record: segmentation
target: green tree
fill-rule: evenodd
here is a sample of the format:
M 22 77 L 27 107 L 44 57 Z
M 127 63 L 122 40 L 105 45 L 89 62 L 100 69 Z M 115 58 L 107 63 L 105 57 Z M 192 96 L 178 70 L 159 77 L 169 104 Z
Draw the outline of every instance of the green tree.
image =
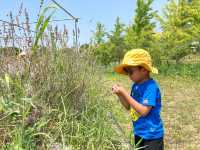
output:
M 162 46 L 165 56 L 168 56 L 169 59 L 175 59 L 177 63 L 185 56 L 193 52 L 191 46 L 193 42 L 199 39 L 199 35 L 200 29 L 199 25 L 200 23 L 200 19 L 199 14 L 200 8 L 195 6 L 199 6 L 199 1 L 195 0 L 194 1 L 182 0 L 177 0 L 179 1 L 171 0 L 167 5 L 164 11 L 164 15 L 163 18 L 159 18 L 163 31 L 161 44 L 162 42 L 163 44 Z
M 155 12 L 155 11 L 152 10 L 151 6 L 153 2 L 153 0 L 137 0 L 137 7 L 135 12 L 136 14 L 133 22 L 127 29 L 127 33 L 125 39 L 125 41 L 129 49 L 132 48 L 142 48 L 149 49 L 151 46 L 153 40 L 153 36 L 154 32 L 155 24 L 152 20 L 154 16 Z
M 125 45 L 124 42 L 124 24 L 122 23 L 121 22 L 119 17 L 118 16 L 114 25 L 114 29 L 109 33 L 108 33 L 104 30 L 104 26 L 98 23 L 97 22 L 96 30 L 94 33 L 93 40 L 94 50 L 94 54 L 99 62 L 104 65 L 107 65 L 113 62 L 120 61 L 124 54 Z
M 191 44 L 193 50 L 195 50 L 195 52 L 200 52 L 200 12 L 199 14 L 200 10 L 200 1 L 198 0 L 190 0 L 190 8 L 188 12 L 189 12 L 190 16 L 192 16 L 192 21 L 190 22 L 191 26 L 192 43 Z
M 93 33 L 92 39 L 91 40 L 92 54 L 95 58 L 96 56 L 97 61 L 100 62 L 100 63 L 105 65 L 109 63 L 110 59 L 109 58 L 109 51 L 108 53 L 109 49 L 106 41 L 107 35 L 107 33 L 105 29 L 104 25 L 98 22 L 96 26 L 96 30 Z
M 96 30 L 97 31 L 93 32 L 93 36 L 91 40 L 92 44 L 97 45 L 99 45 L 105 42 L 106 31 L 105 30 L 105 26 L 99 22 L 98 22 L 96 26 Z
M 111 31 L 111 34 L 109 36 L 108 46 L 110 50 L 110 54 L 112 57 L 112 61 L 115 62 L 119 62 L 122 58 L 124 54 L 125 49 L 124 36 L 124 26 L 126 26 L 122 23 L 121 22 L 119 17 L 117 17 L 116 22 L 115 22 L 113 31 Z

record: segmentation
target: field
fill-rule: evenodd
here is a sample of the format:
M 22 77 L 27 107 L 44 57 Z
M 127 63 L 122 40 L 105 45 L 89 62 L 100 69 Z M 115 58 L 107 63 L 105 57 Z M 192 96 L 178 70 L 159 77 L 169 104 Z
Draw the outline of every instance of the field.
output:
M 200 117 L 199 119 L 200 113 L 199 109 L 200 101 L 200 92 L 199 94 L 200 86 L 199 87 L 200 81 L 196 80 L 191 77 L 185 77 L 174 75 L 168 76 L 160 74 L 153 77 L 159 82 L 162 93 L 162 106 L 163 104 L 162 112 L 162 116 L 165 128 L 165 149 L 174 150 L 195 150 L 200 148 L 199 136 L 200 132 Z M 115 96 L 111 96 L 111 100 L 113 101 L 113 105 L 112 110 L 121 125 L 127 134 L 126 136 L 128 137 L 132 129 L 128 112 L 120 106 L 120 104 Z M 131 82 L 124 76 L 120 76 L 109 72 L 106 76 L 108 80 L 119 83 L 123 85 L 128 89 L 130 89 Z M 114 78 L 117 81 L 113 81 Z M 112 86 L 109 83 L 108 86 Z
M 90 41 L 82 44 L 79 40 L 81 32 L 78 25 L 79 21 L 83 17 L 74 17 L 67 10 L 54 0 L 47 4 L 41 0 L 38 9 L 37 20 L 32 22 L 31 16 L 22 3 L 17 13 L 10 12 L 6 16 L 7 20 L 0 19 L 0 136 L 0 149 L 5 150 L 140 150 L 134 145 L 133 129 L 129 113 L 121 105 L 117 97 L 112 93 L 111 88 L 114 83 L 121 83 L 129 92 L 132 82 L 125 76 L 121 76 L 114 73 L 112 68 L 122 60 L 123 56 L 128 50 L 139 47 L 145 49 L 151 54 L 153 62 L 159 70 L 159 74 L 151 76 L 159 83 L 162 95 L 162 110 L 161 115 L 164 123 L 165 133 L 164 141 L 166 150 L 200 150 L 200 54 L 200 49 L 199 34 L 200 28 L 199 8 L 193 7 L 200 4 L 196 1 L 175 4 L 173 0 L 166 4 L 165 11 L 172 14 L 164 17 L 167 17 L 165 21 L 159 20 L 163 32 L 156 32 L 156 24 L 152 22 L 157 11 L 152 12 L 151 5 L 154 0 L 137 0 L 135 13 L 130 24 L 124 24 L 118 16 L 114 25 L 111 31 L 107 31 L 105 26 L 99 22 L 96 23 L 96 31 L 89 29 L 92 33 Z M 58 21 L 70 21 L 75 26 L 70 31 L 64 22 L 63 26 L 57 25 Z M 60 10 L 72 18 L 59 19 L 54 17 Z M 173 14 L 177 10 L 182 10 L 183 3 L 190 17 L 182 16 L 186 12 L 177 11 L 178 14 Z
M 130 90 L 131 82 L 126 76 L 120 76 L 113 72 L 111 66 L 105 68 L 93 63 L 93 59 L 83 55 L 80 56 L 68 49 L 55 52 L 49 51 L 45 52 L 41 55 L 36 54 L 30 57 L 35 59 L 26 58 L 18 60 L 13 58 L 9 59 L 5 57 L 1 62 L 1 100 L 0 114 L 1 118 L 0 139 L 1 145 L 3 149 L 53 149 L 53 147 L 75 149 L 130 149 L 134 149 L 132 129 L 128 112 L 121 106 L 116 96 L 111 93 L 111 88 L 114 83 L 120 83 L 125 86 L 127 90 Z M 160 74 L 153 76 L 159 83 L 162 93 L 162 100 L 163 108 L 161 113 L 165 127 L 165 148 L 171 150 L 194 150 L 199 149 L 200 119 L 199 102 L 200 96 L 199 63 L 195 64 L 180 64 L 160 65 Z M 17 67 L 7 69 L 12 63 Z M 9 64 L 5 59 L 12 60 Z M 27 64 L 28 61 L 32 61 L 32 63 Z

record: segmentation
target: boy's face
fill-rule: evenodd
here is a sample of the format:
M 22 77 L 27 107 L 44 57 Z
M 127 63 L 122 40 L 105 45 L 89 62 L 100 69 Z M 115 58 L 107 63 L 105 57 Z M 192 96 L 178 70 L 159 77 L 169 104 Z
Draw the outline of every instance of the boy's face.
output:
M 138 66 L 136 67 L 128 67 L 124 68 L 125 71 L 129 76 L 132 81 L 138 83 L 142 81 L 146 78 L 148 77 L 149 73 L 145 68 Z

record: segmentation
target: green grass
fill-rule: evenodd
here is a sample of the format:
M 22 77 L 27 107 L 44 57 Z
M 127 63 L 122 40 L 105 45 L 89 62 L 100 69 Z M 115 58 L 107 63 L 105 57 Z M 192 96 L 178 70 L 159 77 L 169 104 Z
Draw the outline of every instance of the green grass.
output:
M 19 62 L 15 59 L 15 64 L 19 65 L 25 70 L 17 70 L 17 72 L 3 72 L 4 68 L 7 64 L 1 64 L 2 71 L 0 75 L 0 134 L 0 147 L 3 149 L 50 149 L 53 147 L 57 146 L 61 148 L 71 147 L 71 149 L 121 149 L 121 139 L 119 139 L 115 129 L 112 128 L 112 123 L 108 116 L 111 104 L 106 96 L 108 92 L 105 89 L 100 70 L 91 65 L 91 60 L 87 57 L 83 55 L 79 56 L 72 51 L 62 50 L 57 53 L 56 58 L 51 51 L 38 56 L 36 52 L 29 58 L 25 58 L 25 61 L 32 61 L 29 65 Z
M 121 76 L 112 72 L 112 68 L 103 69 L 93 64 L 93 60 L 88 57 L 83 55 L 79 56 L 70 50 L 63 50 L 59 51 L 48 51 L 38 55 L 36 52 L 31 58 L 26 58 L 21 62 L 15 60 L 15 64 L 24 66 L 24 70 L 16 72 L 7 72 L 4 68 L 7 64 L 0 63 L 2 69 L 0 75 L 0 134 L 0 144 L 2 149 L 48 149 L 55 147 L 77 149 L 127 149 L 130 143 L 133 148 L 132 127 L 129 114 L 121 105 L 117 97 L 111 93 L 111 88 L 114 83 L 121 83 L 129 92 L 132 82 L 125 76 Z M 165 149 L 199 149 L 198 145 L 200 131 L 199 122 L 200 111 L 199 110 L 199 89 L 200 80 L 197 79 L 198 72 L 198 64 L 193 66 L 185 65 L 172 66 L 160 69 L 160 74 L 153 76 L 159 83 L 161 88 L 163 100 L 163 108 L 162 115 L 165 126 Z M 30 66 L 23 63 L 27 59 L 33 62 Z M 113 116 L 108 116 L 111 112 Z M 189 72 L 189 74 L 183 74 Z
M 174 76 L 187 77 L 191 77 L 197 79 L 195 80 L 200 80 L 200 63 L 192 64 L 169 64 L 163 63 L 165 64 L 162 64 L 158 66 L 159 70 L 160 73 L 166 76 Z

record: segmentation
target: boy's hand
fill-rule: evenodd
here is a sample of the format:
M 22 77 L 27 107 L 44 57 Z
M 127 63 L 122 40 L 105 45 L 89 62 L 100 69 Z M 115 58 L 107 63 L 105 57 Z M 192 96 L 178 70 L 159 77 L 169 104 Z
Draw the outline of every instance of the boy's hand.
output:
M 121 86 L 122 85 L 116 84 L 112 86 L 112 89 L 113 93 L 118 95 L 119 93 L 121 95 L 127 91 Z

